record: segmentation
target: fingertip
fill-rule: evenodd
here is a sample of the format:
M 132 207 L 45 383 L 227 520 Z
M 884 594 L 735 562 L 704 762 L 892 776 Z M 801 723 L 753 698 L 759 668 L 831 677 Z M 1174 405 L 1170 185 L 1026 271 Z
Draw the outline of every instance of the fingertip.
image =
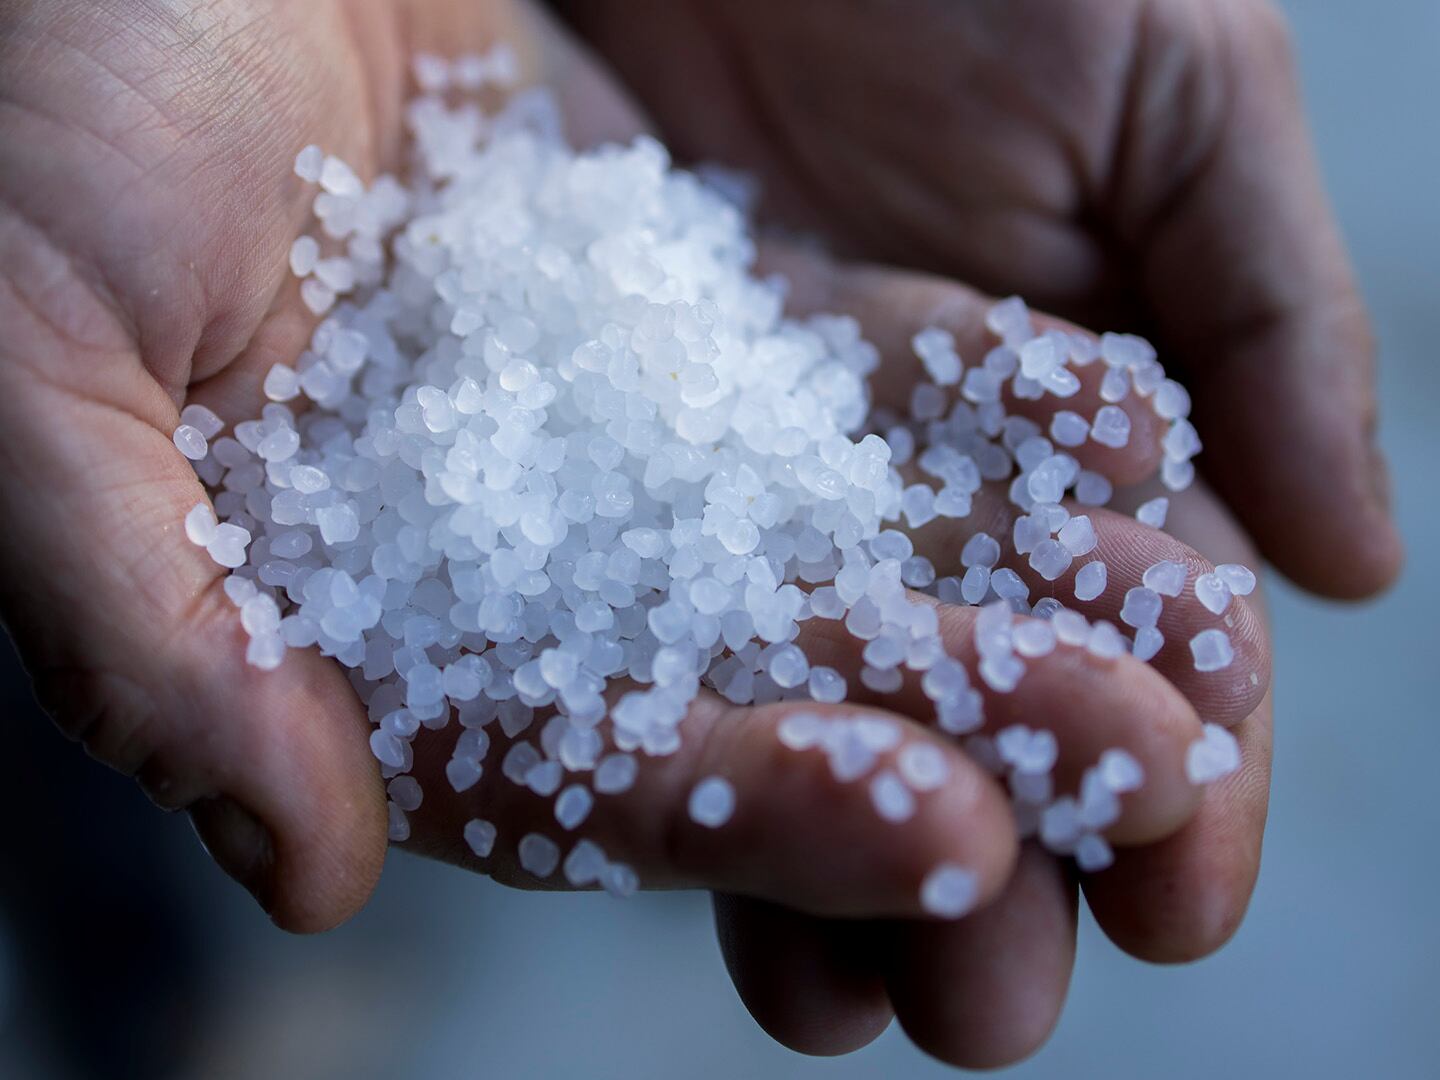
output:
M 704 741 L 701 759 L 690 767 L 692 775 L 731 775 L 739 793 L 732 819 L 717 830 L 678 821 L 674 841 L 665 846 L 673 861 L 703 884 L 791 905 L 809 913 L 840 917 L 927 917 L 926 886 L 938 868 L 958 868 L 967 884 L 964 907 L 982 906 L 998 895 L 1011 875 L 1018 851 L 1013 817 L 1001 788 L 951 742 L 893 714 L 847 706 L 772 705 L 743 710 L 743 716 L 710 721 L 715 737 Z M 842 750 L 826 746 L 824 738 L 861 739 L 856 723 L 874 724 L 895 733 L 887 748 L 867 751 L 868 764 L 859 777 L 840 779 Z M 906 746 L 928 744 L 943 765 L 944 781 L 923 791 L 901 781 L 897 757 Z M 827 734 L 805 749 L 793 749 L 780 739 L 781 723 L 797 714 L 816 718 Z M 891 779 L 891 793 L 907 806 L 887 818 L 877 781 Z M 773 821 L 788 820 L 791 827 L 777 834 Z
M 1340 601 L 1365 601 L 1386 592 L 1399 578 L 1405 562 L 1404 542 L 1390 514 L 1382 508 L 1347 507 L 1335 514 L 1317 530 L 1296 528 L 1264 538 L 1265 552 L 1277 568 L 1302 588 L 1317 595 Z M 1330 542 L 1323 539 L 1328 533 Z
M 1150 847 L 1119 851 L 1112 867 L 1081 879 L 1087 900 L 1100 927 L 1115 945 L 1136 958 L 1159 965 L 1192 962 L 1216 952 L 1235 935 L 1245 916 L 1258 876 L 1268 800 L 1269 750 L 1268 724 L 1250 723 L 1240 733 L 1242 764 L 1240 771 L 1206 788 L 1200 811 L 1179 831 Z
M 347 921 L 361 910 L 377 885 L 387 850 L 383 819 L 376 828 L 367 825 L 356 807 L 358 819 L 342 827 L 350 835 L 302 836 L 281 839 L 276 846 L 273 893 L 267 912 L 277 926 L 292 933 L 305 934 L 327 931 Z
M 1104 833 L 1113 844 L 1131 846 L 1150 843 L 1174 833 L 1195 816 L 1203 796 L 1185 777 L 1185 756 L 1189 746 L 1203 733 L 1200 719 L 1188 703 L 1153 667 L 1129 657 L 1121 657 L 1120 664 L 1132 686 L 1130 714 L 1141 721 L 1131 725 L 1124 743 L 1116 745 L 1132 753 L 1144 768 L 1144 782 L 1138 789 L 1122 796 L 1119 818 Z
M 1156 669 L 1128 655 L 1102 659 L 1084 648 L 1061 643 L 1049 655 L 1033 660 L 1018 686 L 1007 694 L 985 690 L 985 731 L 995 734 L 1014 724 L 1046 728 L 1055 734 L 1060 747 L 1055 769 L 1056 791 L 1080 792 L 1086 770 L 1095 765 L 1106 751 L 1118 747 L 1133 755 L 1143 770 L 1144 784 L 1120 798 L 1119 818 L 1104 831 L 1110 841 L 1123 844 L 1147 843 L 1173 832 L 1193 816 L 1201 796 L 1184 778 L 1185 749 L 1203 733 L 1200 719 L 1185 697 Z M 975 609 L 943 608 L 940 617 L 946 636 L 960 656 L 974 651 L 970 633 Z
M 1070 601 L 1088 617 L 1119 621 L 1130 589 L 1143 586 L 1148 571 L 1162 562 L 1175 562 L 1184 567 L 1184 582 L 1178 595 L 1162 595 L 1163 605 L 1154 627 L 1162 633 L 1161 647 L 1147 664 L 1167 679 L 1184 696 L 1201 719 L 1230 727 L 1252 714 L 1270 688 L 1271 651 L 1259 594 L 1229 597 L 1220 614 L 1202 604 L 1196 591 L 1199 578 L 1213 572 L 1216 564 L 1176 537 L 1196 520 L 1196 509 L 1178 496 L 1171 499 L 1170 524 L 1177 527 L 1177 535 L 1166 534 L 1115 510 L 1091 507 L 1088 512 L 1099 541 L 1084 563 L 1100 562 L 1108 569 L 1108 580 L 1102 595 L 1089 601 Z M 1197 671 L 1191 643 L 1198 634 L 1211 629 L 1225 633 L 1234 652 L 1231 662 L 1217 671 Z M 1081 567 L 1077 565 L 1060 582 L 1073 598 L 1074 578 Z M 1244 561 L 1254 564 L 1253 552 L 1245 553 Z
M 196 733 L 191 772 L 207 777 L 220 798 L 199 800 L 189 808 L 203 841 L 224 869 L 248 888 L 278 927 L 299 934 L 331 929 L 354 915 L 365 903 L 378 881 L 387 851 L 387 823 L 384 790 L 377 763 L 368 749 L 368 718 L 348 681 L 337 665 L 317 654 L 291 651 L 275 671 L 262 671 L 243 662 L 245 634 L 227 603 L 212 608 L 207 618 L 197 619 L 190 646 L 211 657 L 210 664 L 182 663 L 181 670 L 196 673 L 181 690 L 183 705 L 190 716 L 203 718 L 204 732 Z M 265 855 L 250 872 L 238 874 L 212 847 L 217 819 L 223 831 L 264 832 Z M 216 650 L 228 657 L 226 665 L 215 665 Z M 237 825 L 243 815 L 254 824 Z
M 364 842 L 356 845 L 343 835 L 331 835 L 329 845 L 319 846 L 312 838 L 273 831 L 258 815 L 230 797 L 221 795 L 200 799 L 188 808 L 189 819 L 204 850 L 227 876 L 245 889 L 278 928 L 301 935 L 331 929 L 350 918 L 365 904 L 378 878 L 385 848 L 366 853 Z
M 1049 854 L 1028 844 L 999 902 L 956 923 L 944 925 L 914 923 L 900 926 L 887 980 L 898 1020 L 906 1033 L 924 1052 L 950 1065 L 968 1069 L 994 1069 L 1012 1065 L 1034 1054 L 1049 1038 L 1059 1019 L 1067 993 L 1075 954 L 1075 889 L 1062 866 Z
M 780 1044 L 802 1055 L 829 1057 L 854 1052 L 876 1040 L 894 1019 L 878 963 L 871 963 L 872 944 L 869 923 L 817 919 L 778 905 L 718 892 L 713 898 L 717 936 L 726 966 L 743 1004 L 760 1027 Z
M 1122 854 L 1111 868 L 1084 878 L 1085 894 L 1105 935 L 1114 945 L 1135 958 L 1148 963 L 1170 965 L 1190 963 L 1212 955 L 1230 941 L 1243 922 L 1254 881 L 1243 881 L 1222 864 L 1212 876 L 1185 874 L 1183 890 L 1178 878 L 1166 879 L 1151 877 L 1142 862 Z M 1141 916 L 1135 911 L 1143 904 L 1146 909 Z
M 363 907 L 378 882 L 388 849 L 386 800 L 377 765 L 369 751 L 363 714 L 338 669 L 325 665 L 334 678 L 332 685 L 321 689 L 314 705 L 291 716 L 307 716 L 308 736 L 300 736 L 291 744 L 289 768 L 277 768 L 272 775 L 268 817 L 275 836 L 275 885 L 270 916 L 279 927 L 299 934 L 328 930 L 349 919 Z

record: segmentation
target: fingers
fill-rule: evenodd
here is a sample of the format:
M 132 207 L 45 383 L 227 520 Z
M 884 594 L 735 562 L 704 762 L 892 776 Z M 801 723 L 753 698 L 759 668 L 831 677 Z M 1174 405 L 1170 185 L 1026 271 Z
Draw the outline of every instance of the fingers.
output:
M 339 669 L 317 655 L 294 655 L 276 671 L 263 673 L 247 665 L 238 613 L 219 587 L 220 568 L 186 539 L 181 521 L 204 491 L 166 436 L 138 418 L 46 388 L 0 403 L 7 448 L 19 447 L 43 468 L 16 472 L 0 489 L 0 512 L 9 524 L 0 548 L 7 575 L 2 609 L 36 683 L 37 694 L 66 732 L 102 761 L 138 778 L 155 802 L 168 809 L 195 807 L 196 827 L 221 866 L 247 886 L 280 926 L 313 931 L 334 925 L 360 907 L 378 876 L 385 848 L 383 795 L 365 745 L 363 711 Z M 71 439 L 47 440 L 44 428 L 58 421 L 68 426 Z
M 1069 569 L 1053 581 L 1047 581 L 1022 557 L 1007 560 L 1031 588 L 1030 601 L 1050 596 L 1091 620 L 1108 620 L 1134 638 L 1136 630 L 1121 619 L 1129 590 L 1144 587 L 1146 571 L 1162 561 L 1179 563 L 1184 570 L 1184 583 L 1178 596 L 1163 595 L 1157 627 L 1165 641 L 1148 664 L 1184 695 L 1203 721 L 1232 726 L 1251 714 L 1268 691 L 1271 659 L 1267 631 L 1250 598 L 1234 596 L 1220 615 L 1203 606 L 1196 594 L 1196 579 L 1213 571 L 1215 566 L 1183 541 L 1117 511 L 1066 504 L 1072 514 L 1088 516 L 1096 538 L 1095 550 L 1076 559 Z M 1197 671 L 1190 643 L 1197 634 L 1214 628 L 1228 634 L 1235 658 L 1221 671 Z M 1105 590 L 1089 601 L 1076 597 L 1076 577 L 1084 567 L 1098 561 L 1106 566 Z M 929 551 L 943 547 L 953 549 L 955 543 L 944 541 L 945 526 L 933 522 L 916 542 Z M 1175 498 L 1177 518 L 1183 499 Z
M 1174 831 L 1195 812 L 1200 795 L 1184 777 L 1185 749 L 1201 735 L 1201 721 L 1181 694 L 1158 673 L 1128 655 L 1105 660 L 1079 648 L 1062 645 L 1048 655 L 1027 661 L 1027 670 L 1013 691 L 998 692 L 977 677 L 970 681 L 983 697 L 984 731 L 993 734 L 1016 723 L 1053 732 L 1059 750 L 1054 774 L 1058 791 L 1077 791 L 1083 771 L 1094 764 L 1105 750 L 1118 746 L 1131 752 L 1145 770 L 1146 782 L 1139 790 L 1122 796 L 1120 817 L 1105 833 L 1114 843 L 1144 843 Z M 933 723 L 936 711 L 919 678 L 909 675 L 895 694 L 876 695 L 858 681 L 864 642 L 854 638 L 839 621 L 813 620 L 805 624 L 801 639 L 813 664 L 832 666 L 847 676 L 852 696 L 859 701 L 883 701 L 906 714 Z M 939 605 L 940 632 L 948 654 L 974 672 L 980 665 L 974 628 L 981 609 Z
M 985 731 L 992 735 L 1016 723 L 1053 732 L 1059 747 L 1054 779 L 1058 792 L 1078 792 L 1082 774 L 1112 747 L 1127 750 L 1144 768 L 1145 784 L 1121 798 L 1120 816 L 1104 833 L 1114 844 L 1143 844 L 1173 832 L 1195 812 L 1199 796 L 1184 774 L 1185 750 L 1201 733 L 1200 720 L 1186 699 L 1157 672 L 1128 655 L 1106 660 L 1076 646 L 1060 645 L 1049 655 L 1028 661 L 1028 668 L 1016 689 L 1005 694 L 980 682 L 985 698 Z M 942 624 L 972 626 L 975 615 L 971 609 L 949 608 L 942 613 Z M 978 664 L 972 629 L 966 631 L 962 653 L 968 662 Z
M 1037 1050 L 1053 1031 L 1065 1000 L 1075 956 L 1076 910 L 1075 888 L 1062 865 L 1040 849 L 1027 844 L 1008 887 L 993 905 L 953 924 L 908 923 L 894 928 L 893 953 L 887 957 L 886 978 L 895 1012 L 907 1035 L 923 1050 L 949 1064 L 965 1068 L 995 1068 L 1017 1062 Z
M 797 1052 L 824 1057 L 848 1053 L 867 1045 L 884 1032 L 893 1016 L 877 951 L 882 939 L 873 923 L 848 920 L 828 920 L 802 914 L 776 905 L 728 894 L 714 895 L 717 935 L 725 963 L 743 1003 L 757 1022 L 775 1040 Z
M 996 299 L 944 278 L 867 264 L 836 264 L 817 252 L 772 241 L 762 246 L 761 269 L 782 274 L 792 284 L 789 307 L 796 314 L 818 311 L 847 313 L 859 320 L 865 337 L 880 351 L 885 377 L 871 380 L 877 403 L 907 417 L 911 390 L 928 376 L 912 345 L 912 337 L 923 328 L 934 326 L 952 333 L 966 369 L 979 366 L 1000 341 L 986 326 L 986 318 Z M 1161 442 L 1168 426 L 1145 401 L 1131 394 L 1118 403 L 1131 422 L 1127 445 L 1115 448 L 1091 441 L 1067 449 L 1084 468 L 1101 472 L 1117 483 L 1135 483 L 1154 473 L 1162 459 Z M 1099 391 L 1107 366 L 1096 362 L 1074 367 L 1080 389 L 1067 399 L 1048 393 L 1038 400 L 1006 398 L 1007 412 L 1033 420 L 1047 432 L 1055 412 L 1068 409 L 1091 422 L 1104 402 Z M 1059 319 L 1037 313 L 1033 318 L 1036 331 L 1055 330 L 1093 342 L 1095 336 Z
M 1270 703 L 1268 696 L 1259 711 L 1233 730 L 1241 747 L 1241 769 L 1207 788 L 1199 812 L 1176 833 L 1146 848 L 1119 851 L 1114 865 L 1083 880 L 1087 902 L 1105 933 L 1121 948 L 1140 959 L 1160 964 L 1196 960 L 1221 948 L 1239 928 L 1257 880 L 1268 802 L 1271 764 Z
M 508 749 L 497 737 L 484 762 L 485 779 L 465 793 L 455 793 L 440 774 L 453 734 L 421 732 L 416 741 L 416 766 L 426 797 L 413 821 L 412 844 L 418 851 L 486 871 L 509 885 L 549 888 L 571 887 L 562 873 L 535 875 L 519 862 L 521 838 L 534 832 L 567 849 L 581 836 L 601 846 L 608 858 L 631 864 L 648 887 L 702 887 L 770 900 L 805 912 L 835 916 L 926 916 L 921 889 L 937 866 L 960 866 L 968 878 L 964 908 L 984 904 L 1002 888 L 1015 858 L 1014 826 L 1007 801 L 997 785 L 957 747 L 895 714 L 846 706 L 732 706 L 707 690 L 693 705 L 682 725 L 680 749 L 669 757 L 642 759 L 633 788 L 618 795 L 598 794 L 583 825 L 571 832 L 557 824 L 553 801 L 500 776 Z M 877 776 L 896 772 L 896 755 L 909 744 L 929 744 L 938 758 L 939 787 L 911 794 L 911 816 L 891 821 L 879 815 L 872 783 Z M 822 729 L 859 738 L 861 733 L 834 725 L 866 719 L 869 751 L 850 745 L 853 773 L 835 765 L 824 748 L 793 749 L 780 739 L 780 724 L 797 714 L 820 717 Z M 689 800 L 699 782 L 720 776 L 734 789 L 733 814 L 716 828 L 692 820 Z M 479 860 L 459 842 L 466 821 L 489 820 L 500 830 L 491 856 Z M 584 774 L 567 777 L 563 784 L 588 781 Z
M 1209 143 L 1195 168 L 1176 170 L 1174 147 L 1161 139 L 1161 126 L 1139 124 L 1121 165 L 1129 189 L 1126 226 L 1144 251 L 1144 279 L 1161 335 L 1192 375 L 1196 425 L 1207 442 L 1206 473 L 1277 565 L 1304 586 L 1327 595 L 1358 599 L 1391 583 L 1401 566 L 1401 544 L 1389 514 L 1385 465 L 1374 442 L 1375 412 L 1372 336 L 1334 218 L 1324 195 L 1305 124 L 1283 24 L 1269 5 L 1229 5 L 1219 24 L 1223 57 L 1196 55 L 1207 82 L 1226 71 L 1225 108 L 1210 120 Z M 1139 80 L 1169 61 L 1170 52 L 1140 50 Z
M 968 1068 L 992 1068 L 1017 1062 L 1040 1047 L 1058 1022 L 1075 957 L 1076 891 L 1063 865 L 1038 848 L 1026 846 L 1004 891 L 994 903 L 954 923 L 916 921 L 886 925 L 817 919 L 744 898 L 717 895 L 715 905 L 722 952 L 742 1000 L 765 1031 L 789 1048 L 808 1054 L 838 1054 L 861 1048 L 883 1032 L 894 1011 L 909 1036 L 925 1051 L 950 1064 Z
M 1240 923 L 1257 879 L 1268 802 L 1272 742 L 1272 702 L 1268 692 L 1232 730 L 1242 749 L 1240 771 L 1206 788 L 1200 811 L 1179 832 L 1148 848 L 1118 851 L 1115 865 L 1084 880 L 1087 900 L 1102 928 L 1118 945 L 1139 958 L 1157 962 L 1179 962 L 1204 956 L 1224 945 Z M 1169 522 L 1179 535 L 1218 562 L 1252 562 L 1256 556 L 1245 536 L 1212 494 L 1198 485 L 1173 502 Z M 1260 621 L 1265 615 L 1259 592 L 1248 598 L 1251 614 Z
M 1067 506 L 1073 515 L 1088 514 L 1097 533 L 1098 547 L 1055 582 L 1047 582 L 1021 558 L 1012 565 L 1032 587 L 1031 600 L 1050 595 L 1088 615 L 1116 622 L 1127 591 L 1141 585 L 1144 571 L 1161 560 L 1176 560 L 1186 565 L 1186 594 L 1166 600 L 1159 628 L 1167 640 L 1155 660 L 1156 669 L 1171 677 L 1208 721 L 1233 724 L 1252 711 L 1268 686 L 1269 658 L 1263 631 L 1243 598 L 1236 598 L 1221 619 L 1213 617 L 1193 595 L 1195 579 L 1215 568 L 1183 545 L 1120 514 L 1072 505 Z M 903 397 L 889 404 L 904 412 L 903 394 L 925 373 L 909 342 L 917 327 L 936 324 L 953 332 L 962 355 L 975 361 L 997 340 L 984 324 L 992 301 L 970 289 L 942 279 L 884 268 L 834 265 L 815 253 L 772 243 L 764 256 L 771 268 L 788 276 L 795 285 L 795 302 L 801 310 L 833 308 L 855 314 L 883 356 L 886 378 L 875 380 L 876 393 L 901 393 Z M 1160 442 L 1168 426 L 1143 399 L 1130 395 L 1122 403 L 1131 419 L 1131 436 L 1125 447 L 1114 449 L 1090 441 L 1070 451 L 1082 465 L 1104 473 L 1122 485 L 1151 478 L 1161 459 Z M 918 550 L 930 558 L 940 574 L 959 573 L 958 556 L 966 538 L 982 529 L 1007 543 L 1017 509 L 993 483 L 975 495 L 973 512 L 961 521 L 939 518 L 913 533 Z M 1082 387 L 1075 398 L 1012 402 L 1048 430 L 1048 421 L 1060 407 L 1091 417 L 1101 404 L 1099 381 L 1104 365 L 1096 363 L 1077 368 Z M 1237 651 L 1236 661 L 1222 672 L 1196 673 L 1188 643 L 1198 632 L 1214 627 L 1226 629 Z M 1098 559 L 1113 571 L 1108 590 L 1090 604 L 1077 602 L 1072 584 L 1081 566 Z M 1059 320 L 1036 316 L 1036 329 L 1056 328 L 1082 334 Z

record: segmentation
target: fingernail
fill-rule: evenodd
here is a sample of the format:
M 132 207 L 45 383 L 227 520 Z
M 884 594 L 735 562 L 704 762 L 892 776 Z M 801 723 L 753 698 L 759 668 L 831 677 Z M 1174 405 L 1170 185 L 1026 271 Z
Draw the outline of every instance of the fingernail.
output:
M 274 848 L 269 832 L 251 813 L 229 798 L 221 796 L 201 800 L 190 806 L 189 815 L 198 838 L 208 854 L 227 875 L 247 889 L 268 914 L 273 904 L 273 882 Z

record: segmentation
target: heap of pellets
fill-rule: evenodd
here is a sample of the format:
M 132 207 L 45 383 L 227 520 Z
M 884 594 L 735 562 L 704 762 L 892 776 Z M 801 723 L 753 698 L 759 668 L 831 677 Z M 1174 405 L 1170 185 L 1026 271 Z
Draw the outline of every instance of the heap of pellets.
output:
M 1040 599 L 1002 562 L 1006 547 L 1051 581 L 1097 547 L 1091 520 L 1060 505 L 1103 506 L 1112 486 L 1065 452 L 1088 441 L 1124 447 L 1131 424 L 1119 401 L 1136 394 L 1169 424 L 1161 479 L 1173 491 L 1190 484 L 1198 446 L 1187 397 L 1140 338 L 1037 333 L 1018 298 L 997 304 L 987 322 L 999 341 L 980 363 L 965 365 L 946 331 L 923 328 L 913 342 L 926 371 L 907 416 L 873 424 L 866 385 L 880 358 L 851 317 L 785 318 L 781 283 L 753 276 L 754 246 L 742 211 L 646 139 L 578 154 L 561 138 L 552 100 L 541 90 L 519 93 L 495 116 L 445 93 L 505 80 L 514 68 L 503 51 L 453 65 L 429 57 L 416 68 L 427 93 L 408 107 L 414 154 L 407 181 L 384 175 L 366 188 L 345 163 L 307 146 L 295 171 L 321 188 L 313 203 L 322 236 L 298 239 L 290 255 L 306 303 L 321 320 L 296 367 L 275 366 L 263 383 L 270 404 L 227 436 L 213 412 L 190 405 L 174 438 L 214 497 L 189 514 L 186 533 L 224 567 L 256 667 L 275 668 L 289 649 L 316 648 L 344 665 L 375 726 L 369 742 L 388 782 L 391 839 L 404 840 L 424 792 L 411 776 L 412 741 L 421 727 L 454 732 L 447 782 L 459 792 L 479 783 L 495 727 L 511 742 L 496 779 L 554 797 L 554 830 L 507 838 L 527 872 L 626 894 L 639 885 L 634 871 L 579 835 L 596 799 L 627 791 L 646 759 L 676 752 L 682 717 L 704 685 L 737 704 L 847 699 L 846 678 L 812 662 L 795 642 L 808 619 L 841 620 L 864 644 L 861 683 L 885 693 L 916 672 L 941 727 L 1009 785 L 1021 831 L 1094 871 L 1112 859 L 1102 834 L 1144 777 L 1136 759 L 1118 748 L 1101 756 L 1072 795 L 1054 791 L 1055 735 L 1018 725 L 984 736 L 982 697 L 966 667 L 945 653 L 934 607 L 913 594 L 983 607 L 975 627 L 979 681 L 1006 693 L 1058 646 L 1149 659 L 1161 648 L 1160 607 L 1186 585 L 1184 565 L 1160 562 L 1125 596 L 1121 628 Z M 778 729 L 795 753 L 824 753 L 838 781 L 867 784 L 877 815 L 901 823 L 947 778 L 944 756 L 876 717 L 839 719 L 796 711 Z M 1005 482 L 1021 512 L 1010 538 L 972 537 L 955 567 L 935 568 L 899 527 L 965 517 L 982 483 Z M 1092 418 L 1061 408 L 1047 430 L 1005 410 L 1006 399 L 1071 398 L 1080 387 L 1075 368 L 1103 363 L 1102 406 Z M 964 913 L 975 883 L 964 867 L 939 865 L 924 883 L 923 904 L 940 916 Z M 1209 782 L 1238 766 L 1235 740 L 1213 724 L 1188 755 L 1191 780 Z M 1195 595 L 1217 615 L 1256 584 L 1249 570 L 1228 565 L 1194 582 Z M 734 810 L 735 787 L 717 775 L 695 787 L 688 808 L 697 824 L 721 829 Z M 1217 627 L 1190 642 L 1197 669 L 1215 671 L 1232 662 L 1230 638 Z M 1106 591 L 1106 566 L 1093 558 L 1074 577 L 1078 601 Z M 474 819 L 463 836 L 481 858 L 498 843 L 494 824 Z M 1163 526 L 1165 498 L 1141 506 L 1140 521 Z M 610 705 L 605 689 L 615 679 L 635 687 Z

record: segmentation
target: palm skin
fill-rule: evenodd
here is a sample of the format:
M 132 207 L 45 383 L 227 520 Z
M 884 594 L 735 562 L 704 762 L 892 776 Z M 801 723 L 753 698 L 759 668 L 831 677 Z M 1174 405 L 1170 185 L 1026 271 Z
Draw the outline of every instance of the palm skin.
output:
M 499 0 L 461 5 L 444 0 L 214 0 L 180 7 L 143 0 L 45 3 L 0 3 L 0 376 L 0 610 L 49 709 L 95 756 L 136 776 L 160 806 L 189 809 L 212 852 L 290 930 L 330 927 L 364 903 L 385 857 L 385 809 L 361 709 L 336 667 L 314 655 L 291 656 L 278 671 L 261 675 L 243 664 L 243 636 L 208 557 L 185 541 L 179 522 L 204 492 L 168 441 L 181 405 L 199 400 L 233 421 L 255 413 L 265 370 L 299 355 L 312 324 L 285 269 L 285 251 L 307 223 L 309 193 L 289 171 L 296 149 L 316 140 L 370 176 L 398 166 L 407 56 L 417 48 L 450 53 L 507 39 L 519 47 L 528 75 L 559 87 L 576 141 L 630 134 L 646 125 L 624 94 L 529 8 Z M 638 865 L 646 882 L 716 888 L 722 941 L 737 984 L 767 1030 L 800 1049 L 831 1053 L 866 1043 L 895 1013 L 922 1046 L 953 1062 L 993 1064 L 1029 1053 L 1055 1022 L 1073 958 L 1075 884 L 1057 861 L 1018 846 L 999 789 L 947 743 L 956 779 L 897 843 L 856 791 L 838 792 L 823 771 L 776 758 L 773 710 L 735 710 L 706 697 L 690 721 L 696 753 L 650 771 L 633 798 L 595 813 L 599 839 Z M 1241 604 L 1235 682 L 1216 698 L 1172 663 L 1163 678 L 1139 664 L 1101 670 L 1081 658 L 1056 659 L 1054 680 L 1035 679 L 1014 706 L 1077 733 L 1104 731 L 1144 756 L 1156 782 L 1121 821 L 1117 868 L 1087 883 L 1087 894 L 1108 932 L 1135 954 L 1181 960 L 1216 948 L 1235 928 L 1254 880 L 1268 777 L 1268 656 L 1259 609 Z M 964 342 L 979 335 L 983 297 L 945 280 L 876 269 L 840 269 L 803 256 L 787 269 L 817 305 L 856 311 L 892 360 L 915 325 L 938 309 Z M 455 840 L 478 806 L 516 835 L 543 811 L 500 784 L 455 798 L 432 775 L 413 846 L 468 866 L 478 864 Z M 767 814 L 725 835 L 693 835 L 682 810 L 690 781 L 719 763 Z M 1244 772 L 1202 796 L 1178 782 L 1179 762 L 1202 717 L 1236 725 L 1248 753 Z M 947 856 L 982 868 L 984 911 L 953 926 L 925 921 L 916 903 L 919 874 Z M 1200 492 L 1174 511 L 1179 534 L 1212 561 L 1253 561 L 1246 542 L 1219 507 Z M 1099 524 L 1121 567 L 1171 555 L 1204 560 L 1114 514 Z M 1031 291 L 1074 310 L 1062 283 L 1081 280 L 1061 244 L 1033 260 L 1056 268 Z M 896 255 L 914 246 L 896 234 L 889 249 L 855 232 L 851 246 Z M 478 867 L 524 885 L 512 858 Z M 746 158 L 718 134 L 703 156 Z M 962 611 L 948 634 L 959 651 L 970 638 Z M 1093 702 L 1070 701 L 1073 679 L 1089 679 Z M 952 555 L 964 538 L 950 533 L 931 542 Z M 915 737 L 935 737 L 915 720 L 898 715 Z M 976 282 L 1000 284 L 975 265 Z
M 760 0 L 583 0 L 559 5 L 636 92 L 678 154 L 744 166 L 763 181 L 763 207 L 780 223 L 821 234 L 840 252 L 945 274 L 994 294 L 1021 293 L 1051 311 L 1093 326 L 1127 327 L 1151 334 L 1193 390 L 1209 478 L 1277 566 L 1310 590 L 1345 598 L 1369 595 L 1393 579 L 1400 562 L 1399 541 L 1388 519 L 1383 463 L 1374 447 L 1373 352 L 1366 316 L 1316 174 L 1280 16 L 1257 0 L 802 0 L 781 5 Z
M 556 39 L 513 4 L 462 5 L 378 0 L 297 4 L 240 0 L 183 6 L 128 0 L 7 4 L 0 8 L 0 262 L 0 303 L 7 332 L 0 369 L 0 455 L 9 474 L 0 496 L 3 613 L 47 706 L 97 757 L 136 775 L 161 806 L 192 808 L 220 863 L 253 885 L 279 923 L 301 930 L 333 925 L 368 895 L 384 854 L 383 800 L 356 726 L 364 724 L 357 704 L 334 666 L 310 657 L 266 679 L 245 670 L 216 567 L 185 542 L 176 517 L 205 496 L 166 438 L 185 402 L 202 401 L 233 421 L 255 413 L 261 378 L 274 362 L 296 358 L 313 324 L 286 269 L 286 252 L 308 219 L 311 195 L 290 171 L 297 148 L 318 139 L 370 176 L 398 165 L 410 51 L 513 38 L 533 76 L 555 60 Z M 554 78 L 588 103 L 581 121 L 605 125 L 609 100 L 563 64 Z M 270 838 L 248 824 L 258 816 Z

